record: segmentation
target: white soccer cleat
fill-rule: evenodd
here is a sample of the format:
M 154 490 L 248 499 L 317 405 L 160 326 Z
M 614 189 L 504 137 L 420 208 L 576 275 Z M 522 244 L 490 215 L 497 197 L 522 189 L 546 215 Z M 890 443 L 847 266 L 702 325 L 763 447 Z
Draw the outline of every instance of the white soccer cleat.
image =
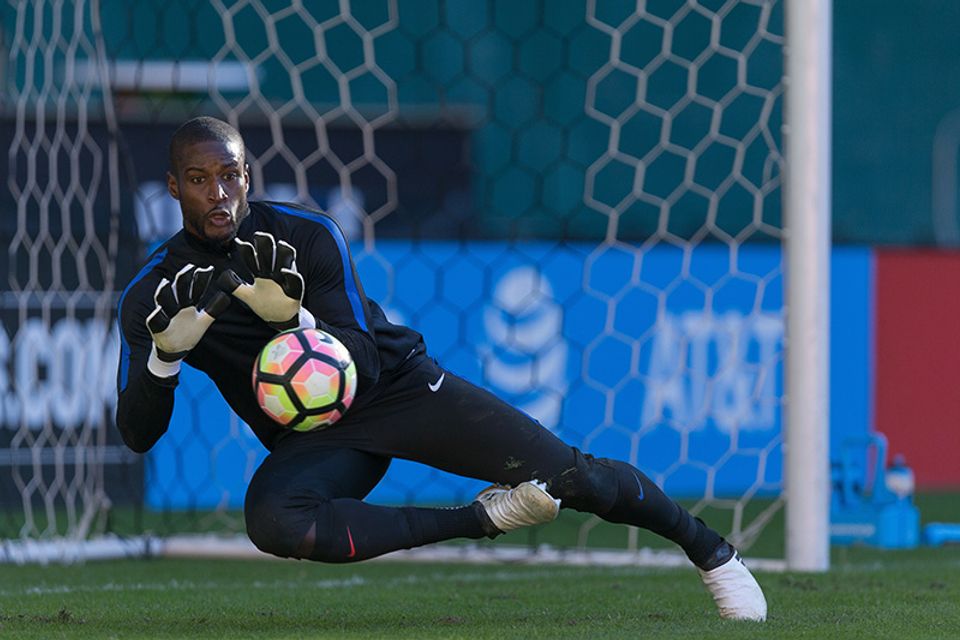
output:
M 758 583 L 742 561 L 739 554 L 735 552 L 727 562 L 709 571 L 698 569 L 704 584 L 713 597 L 723 619 L 765 621 L 767 614 L 767 604 L 763 593 Z
M 489 518 L 499 531 L 505 532 L 519 528 L 553 521 L 559 513 L 560 500 L 552 497 L 547 491 L 544 483 L 534 480 L 524 482 L 513 488 L 497 485 L 493 485 L 480 492 L 475 499 L 484 507 Z

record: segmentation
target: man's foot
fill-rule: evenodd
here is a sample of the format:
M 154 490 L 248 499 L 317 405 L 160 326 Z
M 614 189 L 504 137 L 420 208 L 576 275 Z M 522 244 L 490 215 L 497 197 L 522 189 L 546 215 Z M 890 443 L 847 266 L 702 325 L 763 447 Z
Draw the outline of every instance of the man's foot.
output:
M 475 499 L 483 506 L 484 511 L 498 531 L 505 532 L 522 527 L 550 522 L 556 518 L 559 510 L 560 500 L 552 497 L 547 491 L 544 483 L 535 480 L 523 482 L 514 488 L 500 485 L 492 485 L 479 493 Z
M 725 540 L 710 560 L 719 561 L 715 568 L 698 568 L 699 573 L 707 589 L 713 597 L 723 619 L 765 621 L 767 613 L 767 604 L 763 593 L 758 583 L 743 563 L 737 551 Z

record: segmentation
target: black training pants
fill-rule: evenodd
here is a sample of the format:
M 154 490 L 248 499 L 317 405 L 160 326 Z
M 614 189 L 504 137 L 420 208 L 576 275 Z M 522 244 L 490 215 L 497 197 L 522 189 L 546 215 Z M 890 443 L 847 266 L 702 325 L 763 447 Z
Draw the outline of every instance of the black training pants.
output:
M 593 458 L 566 444 L 532 418 L 488 392 L 442 368 L 428 356 L 416 356 L 376 391 L 377 397 L 345 415 L 335 426 L 325 430 L 288 434 L 266 458 L 251 480 L 244 507 L 248 533 L 258 548 L 276 555 L 336 562 L 356 561 L 391 551 L 456 537 L 480 538 L 485 534 L 475 505 L 453 510 L 375 506 L 361 501 L 383 477 L 393 456 L 418 462 L 446 471 L 491 482 L 513 485 L 533 479 L 545 482 L 551 495 L 562 500 L 562 506 L 597 514 L 609 520 L 645 527 L 680 543 L 690 555 L 712 550 L 720 536 L 704 537 L 702 527 L 643 474 L 624 462 Z

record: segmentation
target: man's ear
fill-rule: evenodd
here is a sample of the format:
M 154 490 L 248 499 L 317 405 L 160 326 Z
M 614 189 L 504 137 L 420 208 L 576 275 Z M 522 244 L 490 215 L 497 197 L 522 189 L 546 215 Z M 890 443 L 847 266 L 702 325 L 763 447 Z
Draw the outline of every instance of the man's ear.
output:
M 178 183 L 176 179 L 171 172 L 167 172 L 167 186 L 169 194 L 175 199 L 179 201 L 179 187 Z
M 250 169 L 249 164 L 245 163 L 243 168 L 244 176 L 244 189 L 245 193 L 248 193 L 250 184 Z

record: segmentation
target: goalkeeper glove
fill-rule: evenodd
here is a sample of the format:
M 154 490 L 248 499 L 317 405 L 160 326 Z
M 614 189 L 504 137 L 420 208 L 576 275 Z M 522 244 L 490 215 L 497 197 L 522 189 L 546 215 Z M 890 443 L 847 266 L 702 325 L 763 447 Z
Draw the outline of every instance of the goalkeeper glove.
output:
M 312 316 L 301 305 L 304 292 L 304 279 L 297 271 L 295 260 L 297 251 L 291 245 L 282 240 L 277 241 L 272 234 L 258 231 L 254 235 L 252 243 L 235 238 L 237 249 L 243 262 L 254 277 L 253 284 L 245 283 L 233 270 L 226 270 L 219 277 L 218 284 L 222 289 L 238 298 L 260 317 L 274 328 L 281 331 L 301 326 L 303 317 L 308 326 L 315 326 Z
M 200 268 L 188 263 L 175 276 L 172 282 L 164 278 L 157 287 L 154 296 L 156 307 L 145 321 L 153 339 L 153 348 L 147 365 L 150 371 L 160 377 L 170 377 L 179 371 L 180 363 L 190 350 L 194 348 L 218 315 L 224 311 L 229 304 L 229 297 L 222 292 L 216 290 L 210 297 L 206 296 L 214 271 L 212 266 Z

